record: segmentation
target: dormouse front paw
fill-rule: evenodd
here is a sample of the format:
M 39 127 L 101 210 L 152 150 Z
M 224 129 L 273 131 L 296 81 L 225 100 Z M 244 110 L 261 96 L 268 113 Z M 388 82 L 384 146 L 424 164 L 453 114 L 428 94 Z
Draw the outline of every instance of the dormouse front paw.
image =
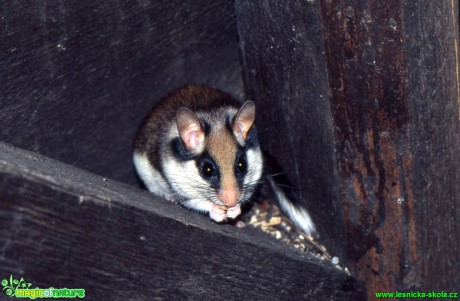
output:
M 165 194 L 164 197 L 166 200 L 172 203 L 178 203 L 177 201 L 172 194 Z
M 212 206 L 209 215 L 211 219 L 217 222 L 221 222 L 225 220 L 227 217 L 227 206 L 213 205 Z
M 238 204 L 234 206 L 227 209 L 227 217 L 233 219 L 237 217 L 241 213 L 241 209 L 240 204 Z
M 236 205 L 232 207 L 228 207 L 223 205 L 214 205 L 212 206 L 209 214 L 211 219 L 217 222 L 221 222 L 228 218 L 233 219 L 237 217 L 241 212 L 241 208 L 239 204 Z

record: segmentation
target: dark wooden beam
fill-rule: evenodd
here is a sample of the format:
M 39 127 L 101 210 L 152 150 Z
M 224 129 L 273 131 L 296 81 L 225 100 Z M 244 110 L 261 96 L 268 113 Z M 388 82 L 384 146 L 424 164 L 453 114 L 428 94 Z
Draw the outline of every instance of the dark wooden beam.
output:
M 311 211 L 315 220 L 319 225 L 322 238 L 331 253 L 343 259 L 346 257 L 342 207 L 337 203 L 338 187 L 335 162 L 335 145 L 334 132 L 329 100 L 329 94 L 320 13 L 318 3 L 311 1 L 270 2 L 241 0 L 236 2 L 236 11 L 247 98 L 255 100 L 258 107 L 257 126 L 262 147 L 276 158 L 293 184 L 305 206 Z
M 459 213 L 460 190 L 457 184 L 460 178 L 458 153 L 460 149 L 458 98 L 458 55 L 456 51 L 458 34 L 457 10 L 451 1 L 405 1 L 396 0 L 381 2 L 351 1 L 321 1 L 329 84 L 332 92 L 331 106 L 336 126 L 337 148 L 339 155 L 341 200 L 343 205 L 348 244 L 349 262 L 360 279 L 367 280 L 370 297 L 376 291 L 414 290 L 418 289 L 455 290 L 455 283 L 459 283 L 459 266 L 453 267 L 448 263 L 460 259 L 458 252 L 451 252 L 459 247 L 460 239 L 451 230 Z M 427 237 L 436 237 L 451 244 L 443 248 Z M 432 261 L 433 251 L 446 253 L 445 259 Z
M 409 124 L 410 117 L 408 91 L 404 24 L 402 2 L 397 0 L 370 4 L 365 1 L 341 1 L 321 2 L 329 83 L 332 92 L 331 105 L 336 131 L 338 162 L 340 166 L 340 187 L 348 245 L 349 262 L 359 277 L 367 281 L 370 296 L 377 291 L 391 291 L 408 289 L 399 281 L 403 274 L 404 265 L 412 267 L 416 262 L 417 256 L 413 184 L 414 176 L 412 170 L 413 150 L 410 145 Z
M 0 143 L 0 279 L 12 274 L 17 278 L 21 277 L 39 288 L 85 288 L 88 300 L 146 300 L 156 299 L 179 300 L 290 300 L 294 299 L 365 300 L 362 288 L 352 277 L 337 269 L 330 263 L 314 259 L 277 241 L 254 229 L 238 229 L 232 226 L 215 224 L 205 217 L 153 197 L 145 191 L 116 182 L 58 162 L 39 155 Z
M 296 1 L 281 4 L 242 0 L 237 2 L 237 15 L 247 92 L 264 109 L 261 135 L 266 147 L 276 155 L 287 168 L 305 201 L 305 205 L 312 210 L 321 231 L 326 234 L 328 246 L 335 239 L 338 246 L 343 246 L 351 268 L 359 278 L 367 283 L 369 298 L 375 297 L 375 292 L 384 291 L 422 290 L 455 291 L 460 280 L 460 265 L 452 264 L 460 261 L 460 240 L 455 220 L 460 214 L 460 156 L 458 49 L 458 3 L 453 1 L 411 1 L 407 0 L 375 1 L 354 0 Z
M 410 117 L 409 130 L 410 139 L 409 144 L 413 150 L 412 161 L 412 176 L 417 246 L 415 262 L 402 270 L 404 285 L 419 286 L 440 291 L 458 291 L 460 277 L 460 239 L 458 221 L 460 214 L 460 126 L 459 36 L 459 1 L 403 1 L 403 8 L 406 56 L 406 68 L 408 73 L 407 84 Z

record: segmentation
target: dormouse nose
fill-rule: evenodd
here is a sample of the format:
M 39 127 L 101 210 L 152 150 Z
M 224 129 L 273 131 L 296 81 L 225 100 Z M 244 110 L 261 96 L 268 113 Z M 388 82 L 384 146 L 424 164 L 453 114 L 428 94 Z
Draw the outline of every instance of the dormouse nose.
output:
M 234 188 L 226 189 L 221 189 L 219 192 L 219 196 L 221 200 L 226 206 L 231 207 L 235 206 L 237 203 L 240 197 L 240 194 L 237 188 L 235 186 Z

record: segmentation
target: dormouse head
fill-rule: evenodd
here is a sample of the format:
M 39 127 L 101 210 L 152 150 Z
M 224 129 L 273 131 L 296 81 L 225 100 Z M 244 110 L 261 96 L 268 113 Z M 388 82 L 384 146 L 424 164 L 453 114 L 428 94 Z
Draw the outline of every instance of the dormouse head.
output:
M 175 191 L 185 198 L 211 201 L 217 204 L 232 207 L 249 199 L 254 191 L 255 187 L 259 182 L 262 172 L 262 157 L 257 138 L 254 124 L 255 118 L 255 104 L 251 101 L 247 101 L 238 109 L 231 107 L 223 107 L 207 111 L 193 111 L 184 107 L 180 108 L 176 114 L 177 131 L 179 135 L 179 141 L 176 140 L 173 152 L 180 163 L 175 166 L 179 169 L 174 173 L 176 178 L 171 181 Z

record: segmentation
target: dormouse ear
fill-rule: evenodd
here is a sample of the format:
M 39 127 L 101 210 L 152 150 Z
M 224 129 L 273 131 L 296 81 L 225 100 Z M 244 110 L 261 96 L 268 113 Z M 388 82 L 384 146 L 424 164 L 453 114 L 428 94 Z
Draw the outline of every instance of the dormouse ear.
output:
M 254 122 L 255 118 L 255 106 L 254 102 L 250 101 L 246 101 L 239 110 L 235 117 L 232 125 L 234 133 L 236 137 L 239 142 L 243 142 L 252 126 Z
M 179 134 L 187 149 L 191 152 L 197 154 L 203 150 L 205 137 L 204 131 L 196 115 L 190 110 L 184 107 L 183 107 L 178 110 L 176 114 L 176 118 L 177 126 Z

